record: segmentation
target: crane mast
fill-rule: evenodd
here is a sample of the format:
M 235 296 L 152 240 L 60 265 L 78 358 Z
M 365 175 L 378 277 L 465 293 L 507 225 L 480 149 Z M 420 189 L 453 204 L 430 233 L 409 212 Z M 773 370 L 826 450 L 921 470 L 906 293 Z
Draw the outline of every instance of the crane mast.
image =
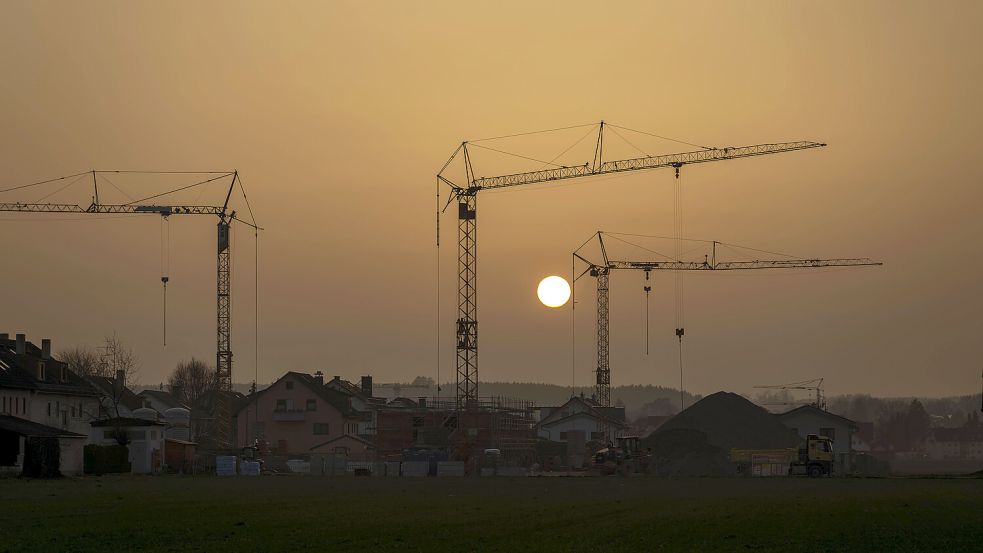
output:
M 245 224 L 257 230 L 262 230 L 256 224 L 237 217 L 236 211 L 229 209 L 229 202 L 236 184 L 241 184 L 237 171 L 216 173 L 196 173 L 218 175 L 182 189 L 232 177 L 222 205 L 161 205 L 144 202 L 170 193 L 160 194 L 125 204 L 100 204 L 97 177 L 103 171 L 91 171 L 79 175 L 92 174 L 93 197 L 90 205 L 84 207 L 80 204 L 0 202 L 0 212 L 95 214 L 156 214 L 166 219 L 173 215 L 209 215 L 217 217 L 216 329 L 216 389 L 220 392 L 215 395 L 215 440 L 221 446 L 232 444 L 231 409 L 229 394 L 232 390 L 232 377 L 233 355 L 231 341 L 231 225 L 235 221 Z M 120 171 L 108 171 L 115 174 Z
M 751 261 L 719 261 L 709 256 L 702 262 L 692 262 L 675 260 L 667 261 L 634 261 L 609 259 L 604 243 L 602 231 L 597 231 L 594 235 L 597 239 L 602 262 L 593 262 L 582 256 L 579 249 L 573 253 L 574 260 L 581 262 L 587 266 L 580 275 L 574 278 L 574 282 L 584 275 L 595 277 L 597 286 L 597 351 L 596 386 L 595 393 L 598 404 L 605 407 L 610 405 L 610 339 L 609 278 L 611 271 L 622 270 L 636 270 L 648 273 L 655 270 L 680 271 L 720 271 L 836 267 L 867 266 L 879 266 L 883 263 L 866 258 L 805 259 L 766 259 Z
M 444 210 L 455 200 L 458 204 L 458 314 L 456 322 L 456 405 L 460 410 L 477 402 L 478 362 L 477 277 L 476 203 L 479 191 L 545 183 L 553 181 L 661 168 L 674 168 L 678 177 L 679 169 L 685 165 L 730 160 L 795 151 L 827 146 L 823 143 L 807 141 L 772 143 L 735 147 L 713 148 L 663 155 L 604 161 L 603 152 L 605 121 L 598 124 L 597 138 L 592 161 L 576 166 L 559 166 L 547 169 L 486 177 L 475 177 L 467 140 L 461 143 L 437 174 L 437 181 L 448 186 L 450 191 Z M 459 157 L 463 159 L 464 179 L 461 183 L 455 182 L 447 173 L 452 162 Z

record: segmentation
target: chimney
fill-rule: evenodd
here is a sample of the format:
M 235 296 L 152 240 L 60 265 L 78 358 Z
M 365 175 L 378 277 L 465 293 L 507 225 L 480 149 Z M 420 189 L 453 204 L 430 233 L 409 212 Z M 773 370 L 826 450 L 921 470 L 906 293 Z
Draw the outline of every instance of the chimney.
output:
M 26 338 L 25 334 L 16 334 L 16 353 L 19 355 L 24 355 L 26 352 Z
M 425 397 L 419 397 L 418 404 L 421 409 L 426 409 L 427 405 L 427 398 Z
M 125 387 L 125 372 L 122 370 L 117 370 L 113 384 L 114 394 L 115 398 L 120 398 L 123 390 Z
M 47 338 L 42 339 L 41 356 L 44 360 L 50 359 L 51 353 L 51 340 Z
M 321 371 L 317 371 L 314 375 L 314 379 L 318 385 L 323 385 L 324 383 L 324 377 L 322 372 Z
M 366 375 L 361 377 L 361 390 L 364 395 L 368 397 L 372 397 L 373 389 L 372 377 L 370 375 Z

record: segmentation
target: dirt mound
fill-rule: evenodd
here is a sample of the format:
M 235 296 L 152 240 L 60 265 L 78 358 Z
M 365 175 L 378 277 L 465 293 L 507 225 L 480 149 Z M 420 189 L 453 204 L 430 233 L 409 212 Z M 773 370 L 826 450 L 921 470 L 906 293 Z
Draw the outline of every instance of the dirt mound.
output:
M 785 426 L 773 415 L 738 394 L 727 392 L 718 392 L 702 399 L 663 424 L 653 435 L 677 429 L 696 430 L 706 435 L 706 443 L 728 452 L 731 448 L 758 449 L 797 447 L 801 440 L 795 432 Z
M 737 394 L 726 392 L 718 392 L 702 399 L 666 422 L 657 430 L 641 441 L 641 446 L 652 449 L 654 474 L 669 476 L 706 476 L 732 474 L 733 470 L 729 463 L 729 450 L 733 448 L 748 449 L 763 449 L 797 447 L 801 441 L 795 432 L 784 426 L 776 417 Z

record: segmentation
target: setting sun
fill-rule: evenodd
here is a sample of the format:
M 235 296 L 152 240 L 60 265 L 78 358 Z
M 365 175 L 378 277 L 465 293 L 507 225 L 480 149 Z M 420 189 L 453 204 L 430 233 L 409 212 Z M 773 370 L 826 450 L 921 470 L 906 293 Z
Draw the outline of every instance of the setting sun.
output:
M 571 294 L 571 290 L 567 281 L 561 277 L 557 276 L 550 276 L 543 279 L 538 285 L 537 294 L 540 301 L 546 306 L 553 308 L 557 308 L 566 304 L 569 299 Z

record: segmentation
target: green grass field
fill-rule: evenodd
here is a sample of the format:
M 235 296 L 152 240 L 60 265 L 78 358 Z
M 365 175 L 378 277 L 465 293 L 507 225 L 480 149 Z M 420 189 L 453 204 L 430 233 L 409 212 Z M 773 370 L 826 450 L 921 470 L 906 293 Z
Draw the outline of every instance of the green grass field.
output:
M 54 481 L 0 480 L 0 552 L 54 551 L 424 551 L 428 552 L 515 551 L 609 552 L 614 551 L 983 551 L 983 479 L 746 479 L 558 478 L 410 479 L 287 477 L 234 478 L 176 477 L 92 477 Z

